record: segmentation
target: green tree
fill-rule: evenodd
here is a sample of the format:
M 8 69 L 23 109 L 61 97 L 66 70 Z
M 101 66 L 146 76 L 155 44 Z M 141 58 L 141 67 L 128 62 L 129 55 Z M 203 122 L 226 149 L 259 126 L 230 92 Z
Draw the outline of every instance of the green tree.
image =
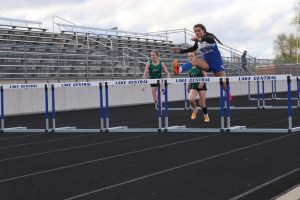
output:
M 298 44 L 297 43 L 299 38 L 295 37 L 295 35 L 293 34 L 287 35 L 284 33 L 280 33 L 274 41 L 274 45 L 275 59 L 277 60 L 281 60 L 296 63 L 297 61 L 297 48 Z
M 300 53 L 299 49 L 300 45 L 299 37 L 293 34 L 288 35 L 284 33 L 280 33 L 274 41 L 274 45 L 275 59 L 291 62 L 295 63 L 300 62 L 300 58 L 298 56 Z M 292 20 L 291 23 L 292 25 L 296 26 L 297 30 L 297 32 L 300 32 L 300 2 L 298 2 L 295 8 L 295 15 Z

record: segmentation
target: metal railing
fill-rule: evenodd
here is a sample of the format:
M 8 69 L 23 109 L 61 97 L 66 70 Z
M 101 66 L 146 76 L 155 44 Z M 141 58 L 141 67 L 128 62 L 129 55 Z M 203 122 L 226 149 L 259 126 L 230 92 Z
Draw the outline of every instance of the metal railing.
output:
M 42 23 L 43 22 L 30 20 L 16 19 L 12 18 L 0 17 L 0 24 L 3 25 L 16 26 L 33 27 L 37 25 L 39 29 L 40 27 L 41 29 Z
M 82 33 L 84 34 L 89 32 L 93 32 L 99 34 L 97 35 L 113 36 L 132 37 L 137 38 L 152 39 L 156 39 L 160 40 L 164 39 L 164 35 L 154 34 L 141 33 L 137 32 L 126 31 L 115 29 L 108 29 L 100 28 L 85 26 L 81 26 L 73 24 L 69 24 L 57 23 L 56 24 L 61 32 L 68 31 L 70 31 L 76 33 Z
M 154 34 L 165 35 L 165 37 L 167 40 L 171 38 L 171 39 L 177 43 L 180 43 L 180 41 L 185 44 L 189 45 L 193 45 L 193 41 L 192 43 L 191 38 L 192 37 L 196 34 L 194 32 L 188 29 L 184 28 L 182 29 L 177 29 L 161 31 L 153 32 L 149 32 L 150 34 Z M 223 56 L 229 57 L 233 57 L 240 56 L 244 53 L 227 45 L 223 44 L 218 44 L 219 49 L 223 52 L 224 55 Z M 247 55 L 247 58 L 251 59 L 255 59 L 256 58 L 250 55 Z M 179 34 L 180 34 L 180 38 L 175 36 Z
M 90 34 L 94 34 L 93 32 L 89 32 L 86 34 L 87 40 L 87 47 L 89 48 L 90 41 L 92 41 L 105 47 L 110 49 L 112 52 L 113 48 L 113 43 L 111 39 L 109 38 L 98 36 L 96 37 L 99 39 L 101 39 L 108 40 L 110 44 L 109 46 L 104 43 L 101 42 L 90 37 Z
M 76 26 L 77 25 L 73 22 L 69 20 L 63 18 L 56 15 L 55 14 L 52 18 L 53 28 L 53 32 L 55 32 L 55 25 L 57 25 L 56 19 L 66 22 L 72 25 Z M 75 33 L 76 43 L 77 45 L 78 43 L 77 30 L 75 27 L 75 30 L 71 29 L 67 30 L 69 31 L 73 31 Z M 60 28 L 58 25 L 59 29 L 60 29 Z
M 145 63 L 149 60 L 149 57 L 148 56 L 133 49 L 128 47 L 123 47 L 122 50 L 122 55 L 123 53 L 122 57 L 123 59 L 126 58 L 134 59 L 135 60 L 139 63 L 147 64 Z M 133 56 L 129 54 L 131 53 L 130 52 L 135 54 Z M 124 64 L 124 68 L 125 66 L 125 61 L 123 62 Z M 141 60 L 144 59 L 143 61 Z M 126 51 L 127 49 L 127 53 Z M 145 61 L 146 59 L 146 62 Z

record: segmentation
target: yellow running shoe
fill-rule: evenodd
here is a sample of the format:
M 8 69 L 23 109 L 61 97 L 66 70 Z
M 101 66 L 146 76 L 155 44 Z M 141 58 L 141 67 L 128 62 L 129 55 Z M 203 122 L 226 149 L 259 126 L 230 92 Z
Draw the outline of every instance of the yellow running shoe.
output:
M 196 119 L 197 113 L 198 112 L 192 112 L 191 119 L 194 120 Z
M 205 123 L 209 123 L 210 121 L 210 119 L 207 113 L 205 116 L 204 114 L 204 118 L 203 118 Z

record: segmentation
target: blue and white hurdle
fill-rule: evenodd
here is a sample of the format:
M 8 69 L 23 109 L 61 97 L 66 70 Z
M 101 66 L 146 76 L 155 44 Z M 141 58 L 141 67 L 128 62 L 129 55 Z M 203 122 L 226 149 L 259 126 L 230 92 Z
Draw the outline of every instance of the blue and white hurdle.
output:
M 10 132 L 46 132 L 46 134 L 49 130 L 49 120 L 48 99 L 48 84 L 42 83 L 34 83 L 32 84 L 8 84 L 0 86 L 1 95 L 0 100 L 1 98 L 1 127 L 0 131 L 1 133 Z M 45 109 L 44 113 L 45 119 L 45 127 L 44 129 L 40 129 L 36 128 L 36 129 L 23 126 L 13 127 L 5 127 L 5 108 L 4 104 L 5 104 L 4 100 L 5 92 L 3 91 L 12 90 L 32 90 L 34 89 L 44 89 L 44 95 Z M 7 104 L 8 104 L 12 102 L 7 102 Z
M 280 100 L 288 100 L 288 97 L 282 98 L 276 97 L 277 93 L 276 89 L 276 83 L 279 81 L 283 82 L 283 84 L 287 84 L 283 81 L 287 81 L 287 77 L 291 77 L 291 81 L 297 78 L 290 75 L 262 75 L 260 76 L 248 76 L 230 77 L 231 81 L 235 80 L 235 82 L 238 81 L 247 81 L 248 83 L 248 100 L 257 102 L 257 106 L 252 106 L 244 107 L 246 106 L 238 107 L 232 106 L 231 110 L 232 109 L 243 109 L 241 110 L 250 109 L 287 109 L 288 107 L 289 106 L 267 105 L 266 102 L 267 100 L 271 101 Z M 267 81 L 271 82 L 272 90 L 271 94 L 271 98 L 266 98 L 265 82 L 267 82 Z M 255 81 L 256 85 L 256 94 L 251 95 L 251 90 L 250 83 Z M 298 106 L 292 106 L 292 108 L 299 108 L 299 95 L 297 95 L 298 97 L 291 98 L 291 100 L 297 100 L 298 102 Z M 297 94 L 299 94 L 299 87 L 297 86 Z M 297 81 L 297 85 L 298 85 L 298 79 Z M 252 96 L 250 95 L 254 96 L 256 97 L 250 97 Z M 286 90 L 287 92 L 287 87 Z
M 105 85 L 105 89 L 104 91 L 103 88 L 104 82 L 70 82 L 68 83 L 57 83 L 51 84 L 51 90 L 52 104 L 51 108 L 52 120 L 52 127 L 51 132 L 55 133 L 56 132 L 107 132 L 107 129 L 112 130 L 116 130 L 124 129 L 128 128 L 125 126 L 113 127 L 109 127 L 109 119 L 108 98 L 108 87 L 106 83 Z M 55 89 L 60 88 L 79 88 L 79 87 L 83 88 L 94 87 L 99 87 L 99 120 L 100 128 L 95 129 L 91 128 L 78 128 L 75 126 L 60 127 L 56 127 L 56 111 L 55 104 L 56 100 L 55 98 L 56 94 L 55 93 Z M 103 93 L 105 91 L 105 100 L 104 102 Z M 105 128 L 105 123 L 108 128 Z M 104 103 L 106 104 L 104 108 Z
M 288 116 L 287 122 L 288 120 L 287 128 L 249 128 L 245 128 L 241 130 L 230 129 L 230 122 L 227 126 L 227 130 L 228 129 L 232 132 L 269 132 L 273 133 L 276 132 L 283 133 L 287 133 L 296 132 L 300 130 L 300 127 L 293 127 L 292 124 L 292 107 L 293 109 L 292 102 L 292 95 L 291 84 L 292 80 L 296 81 L 296 77 L 293 77 L 289 75 L 273 75 L 269 76 L 255 76 L 249 77 L 246 79 L 244 79 L 240 77 L 230 77 L 230 82 L 247 81 L 256 81 L 261 80 L 259 81 L 274 80 L 281 80 L 286 81 L 287 87 L 287 105 L 282 107 L 274 107 L 271 109 L 280 109 L 284 108 L 288 110 Z M 296 108 L 298 107 L 293 107 Z
M 271 93 L 270 91 L 271 97 L 267 98 L 266 96 L 265 87 L 265 81 L 263 80 L 257 80 L 256 83 L 257 88 L 257 92 L 256 95 L 252 95 L 251 93 L 250 80 L 248 83 L 248 99 L 251 101 L 257 101 L 257 107 L 261 109 L 270 108 L 272 109 L 273 106 L 267 105 L 266 104 L 267 101 L 273 101 L 288 100 L 288 97 L 278 97 L 277 94 L 277 80 L 272 80 L 271 83 Z M 292 108 L 298 107 L 296 108 L 300 108 L 300 82 L 299 77 L 293 77 L 290 75 L 284 75 L 287 76 L 291 76 L 296 82 L 296 97 L 292 97 L 292 100 L 297 100 L 297 106 L 295 106 Z M 281 108 L 285 109 L 285 107 L 275 106 L 277 108 Z
M 162 110 L 162 99 L 161 94 L 162 93 L 158 92 L 158 100 L 157 119 L 157 123 L 158 121 L 157 127 L 137 128 L 130 128 L 122 129 L 115 129 L 110 127 L 109 124 L 110 118 L 108 112 L 109 114 L 109 97 L 108 99 L 109 93 L 109 86 L 121 86 L 119 85 L 125 86 L 125 85 L 129 86 L 151 84 L 157 84 L 158 86 L 158 91 L 160 91 L 160 84 L 163 83 L 163 79 L 136 79 L 134 80 L 122 80 L 106 81 L 105 84 L 105 90 L 106 108 L 105 112 L 106 120 L 106 126 L 105 128 L 106 132 L 160 132 L 164 131 L 164 129 L 162 123 L 162 114 L 164 111 L 164 115 L 167 120 L 168 116 L 168 109 Z M 165 102 L 168 102 L 168 90 L 169 89 L 165 88 Z M 170 128 L 176 128 L 180 129 L 184 127 L 182 126 L 176 126 Z M 165 126 L 168 126 L 167 122 L 169 121 L 165 120 Z
M 254 106 L 237 106 L 231 105 L 231 110 L 243 110 L 272 109 L 287 109 L 287 106 L 269 105 L 266 104 L 266 101 L 277 100 L 288 100 L 288 97 L 277 97 L 277 89 L 276 82 L 285 80 L 285 77 L 290 76 L 296 81 L 296 97 L 292 97 L 292 100 L 297 100 L 297 106 L 292 106 L 292 108 L 300 108 L 300 81 L 299 77 L 293 77 L 290 75 L 262 75 L 260 76 L 239 76 L 238 81 L 243 81 L 248 82 L 248 93 L 247 93 L 249 101 L 256 101 L 258 105 Z M 184 83 L 183 95 L 184 97 L 184 107 L 170 107 L 169 110 L 192 110 L 188 105 L 187 92 L 187 86 L 186 88 L 187 83 Z M 266 98 L 265 82 L 271 82 L 271 92 L 272 98 Z M 252 82 L 256 83 L 256 93 L 252 93 L 250 84 Z M 219 110 L 219 107 L 209 106 L 209 110 Z M 229 77 L 231 81 L 233 77 Z M 199 106 L 198 109 L 202 109 Z M 209 88 L 208 94 L 210 90 Z M 226 103 L 225 108 L 226 110 Z
M 52 133 L 59 132 L 99 132 L 103 131 L 101 129 L 79 129 L 75 126 L 57 127 L 56 124 L 56 92 L 55 92 L 57 88 L 73 88 L 86 87 L 84 88 L 91 87 L 96 87 L 100 84 L 97 82 L 69 82 L 65 83 L 55 83 L 51 84 L 51 106 L 52 126 L 51 131 Z M 101 101 L 103 101 L 102 100 L 100 95 L 100 101 Z M 103 94 L 101 93 L 100 93 L 101 95 Z M 101 106 L 101 102 L 100 103 Z

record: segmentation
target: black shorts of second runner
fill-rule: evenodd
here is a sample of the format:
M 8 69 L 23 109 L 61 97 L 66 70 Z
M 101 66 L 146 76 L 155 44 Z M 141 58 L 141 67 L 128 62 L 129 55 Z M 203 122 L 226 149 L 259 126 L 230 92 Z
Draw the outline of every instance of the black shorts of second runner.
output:
M 203 91 L 207 91 L 207 88 L 205 83 L 202 88 L 201 88 L 196 87 L 198 88 L 195 87 L 190 88 L 198 91 L 198 92 Z
M 157 87 L 158 84 L 150 84 L 151 87 Z

